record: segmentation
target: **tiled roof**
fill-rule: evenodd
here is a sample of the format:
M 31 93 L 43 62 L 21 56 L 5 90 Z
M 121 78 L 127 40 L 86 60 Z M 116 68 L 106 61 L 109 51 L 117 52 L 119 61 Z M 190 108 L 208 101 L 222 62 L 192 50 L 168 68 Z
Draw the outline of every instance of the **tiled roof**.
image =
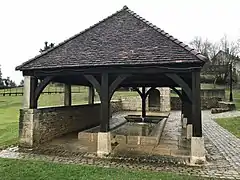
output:
M 47 69 L 57 68 L 78 67 L 101 66 L 137 65 L 141 65 L 183 63 L 199 63 L 207 61 L 205 57 L 191 48 L 141 17 L 129 9 L 128 7 L 124 6 L 121 10 L 115 13 L 103 20 L 74 36 L 68 39 L 51 49 L 39 55 L 15 68 L 18 70 Z

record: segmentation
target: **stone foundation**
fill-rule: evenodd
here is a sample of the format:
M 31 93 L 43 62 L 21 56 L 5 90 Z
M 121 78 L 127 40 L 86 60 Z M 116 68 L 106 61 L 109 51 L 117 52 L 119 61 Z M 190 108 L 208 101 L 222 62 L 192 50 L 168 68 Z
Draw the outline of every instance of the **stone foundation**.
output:
M 19 131 L 19 145 L 23 147 L 31 148 L 33 145 L 34 135 L 33 137 L 34 127 L 34 120 L 33 122 L 34 116 L 34 110 L 32 109 L 27 109 L 25 110 L 20 110 Z
M 187 127 L 186 131 L 187 130 L 186 134 L 186 138 L 189 139 L 191 139 L 192 135 L 192 124 L 187 124 L 187 125 L 186 129 Z
M 183 116 L 182 124 L 182 128 L 186 129 L 187 127 L 187 118 L 184 118 Z
M 194 165 L 195 164 L 203 164 L 206 160 L 205 156 L 204 139 L 203 137 L 191 137 L 191 151 L 190 164 Z
M 99 157 L 103 157 L 110 154 L 112 149 L 111 144 L 111 136 L 110 132 L 98 132 L 97 148 L 97 154 Z
M 79 131 L 96 126 L 100 124 L 100 104 L 88 104 L 86 105 L 70 106 L 52 107 L 48 108 L 32 109 L 20 109 L 19 128 L 19 140 L 20 146 L 29 148 L 30 147 L 37 146 L 42 143 L 71 132 Z M 121 102 L 117 101 L 113 101 L 115 102 L 111 102 L 111 112 L 116 112 L 121 111 Z

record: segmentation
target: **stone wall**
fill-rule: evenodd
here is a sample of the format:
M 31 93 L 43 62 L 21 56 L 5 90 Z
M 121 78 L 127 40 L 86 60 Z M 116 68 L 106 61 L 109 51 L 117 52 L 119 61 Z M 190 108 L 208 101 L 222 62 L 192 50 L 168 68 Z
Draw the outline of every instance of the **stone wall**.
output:
M 160 92 L 160 111 L 163 112 L 167 112 L 171 110 L 170 103 L 170 88 L 164 87 L 162 88 L 158 88 Z
M 115 114 L 114 113 L 122 111 L 122 101 L 120 100 L 112 100 L 111 103 L 110 110 L 111 114 Z
M 138 94 L 138 96 L 134 96 L 124 97 L 122 99 L 122 108 L 123 110 L 136 111 L 141 111 L 142 107 L 141 98 Z M 170 89 L 168 88 L 157 88 L 160 92 L 160 110 L 161 112 L 165 112 L 170 111 Z M 149 102 L 148 96 L 146 99 L 146 110 L 149 111 L 149 105 L 148 100 Z M 147 88 L 146 91 L 148 90 Z
M 217 97 L 201 97 L 201 109 L 203 110 L 219 107 L 219 103 L 217 102 L 221 101 L 221 98 Z M 181 99 L 178 97 L 171 97 L 171 110 L 181 110 L 181 106 L 182 104 Z
M 218 97 L 222 99 L 225 99 L 225 89 L 201 89 L 201 96 L 204 97 Z
M 93 105 L 85 105 L 65 107 L 64 106 L 60 107 L 56 107 L 36 109 L 32 110 L 24 109 L 20 110 L 20 122 L 19 120 L 20 126 L 20 144 L 25 145 L 22 141 L 26 141 L 26 139 L 33 139 L 27 141 L 30 142 L 29 146 L 33 145 L 34 146 L 50 140 L 54 138 L 54 137 L 58 137 L 64 134 L 71 132 L 77 131 L 95 126 L 100 123 L 100 104 L 95 104 Z M 31 135 L 26 134 L 32 134 Z
M 201 97 L 217 97 L 223 99 L 225 99 L 225 89 L 219 89 L 215 88 L 217 89 L 201 89 L 200 94 L 201 92 Z M 172 89 L 171 92 L 171 93 L 176 94 Z M 181 90 L 179 90 L 180 92 L 181 94 Z
M 100 124 L 100 104 L 95 104 L 91 105 L 87 104 L 86 105 L 70 106 L 52 107 L 48 108 L 32 109 L 20 109 L 19 130 L 19 138 L 20 146 L 27 147 L 32 147 L 60 136 L 71 132 L 78 131 L 96 126 Z M 113 101 L 110 108 L 111 114 L 116 112 L 121 111 L 122 107 L 121 105 L 121 101 Z

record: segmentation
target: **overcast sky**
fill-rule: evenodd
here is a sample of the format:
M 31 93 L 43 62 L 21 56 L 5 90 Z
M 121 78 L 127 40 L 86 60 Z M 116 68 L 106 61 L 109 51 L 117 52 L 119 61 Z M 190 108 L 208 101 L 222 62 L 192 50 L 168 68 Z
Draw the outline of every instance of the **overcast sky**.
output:
M 23 78 L 21 73 L 15 71 L 15 67 L 25 61 L 39 54 L 39 49 L 44 47 L 44 41 L 48 41 L 57 44 L 90 26 L 120 9 L 125 5 L 138 14 L 167 32 L 182 41 L 186 43 L 190 41 L 196 36 L 207 38 L 211 41 L 217 41 L 225 34 L 232 40 L 240 38 L 240 22 L 239 24 L 240 15 L 239 11 L 240 5 L 240 0 L 93 0 L 2 0 L 0 2 L 0 63 L 2 68 L 3 76 L 5 77 L 9 76 L 18 83 Z

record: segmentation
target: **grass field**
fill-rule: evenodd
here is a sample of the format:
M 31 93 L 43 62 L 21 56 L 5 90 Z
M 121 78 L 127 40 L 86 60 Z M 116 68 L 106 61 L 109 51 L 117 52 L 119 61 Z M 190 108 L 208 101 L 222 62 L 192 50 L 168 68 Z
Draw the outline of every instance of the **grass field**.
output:
M 167 173 L 163 172 L 159 173 L 155 172 L 139 171 L 133 171 L 121 169 L 107 168 L 95 167 L 91 166 L 75 165 L 68 165 L 36 161 L 16 160 L 0 159 L 0 179 L 7 180 L 25 180 L 23 179 L 32 180 L 66 180 L 101 180 L 99 179 L 108 180 L 168 180 L 197 180 L 204 179 L 190 176 L 183 176 L 177 175 L 173 173 Z
M 216 122 L 224 128 L 226 129 L 237 137 L 240 138 L 240 117 L 234 117 L 232 118 L 226 118 L 216 119 Z

